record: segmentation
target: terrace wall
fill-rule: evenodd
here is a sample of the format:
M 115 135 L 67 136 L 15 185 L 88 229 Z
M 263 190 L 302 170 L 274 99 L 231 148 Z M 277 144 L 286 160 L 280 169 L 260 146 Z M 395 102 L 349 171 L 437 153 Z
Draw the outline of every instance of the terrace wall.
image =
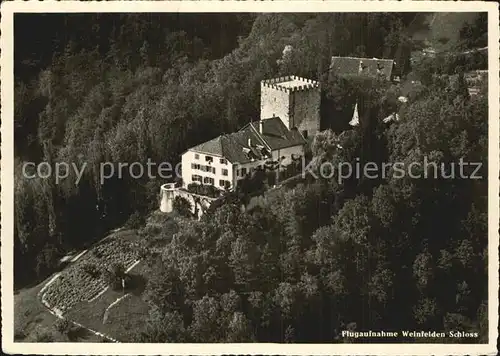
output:
M 203 214 L 210 206 L 212 202 L 218 198 L 213 198 L 199 195 L 189 192 L 180 188 L 176 187 L 174 183 L 170 183 L 168 184 L 164 184 L 161 188 L 161 195 L 160 212 L 168 213 L 173 211 L 173 202 L 176 197 L 181 197 L 185 199 L 190 203 L 191 207 L 191 212 L 196 215 L 199 219 Z

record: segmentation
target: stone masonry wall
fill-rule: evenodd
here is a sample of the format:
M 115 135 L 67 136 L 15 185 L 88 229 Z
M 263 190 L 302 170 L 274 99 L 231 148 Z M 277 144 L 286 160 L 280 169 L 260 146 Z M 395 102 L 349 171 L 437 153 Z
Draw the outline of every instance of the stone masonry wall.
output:
M 261 86 L 261 119 L 270 118 L 274 116 L 281 118 L 286 127 L 290 129 L 296 127 L 301 132 L 306 130 L 309 135 L 315 135 L 320 129 L 320 110 L 321 92 L 319 87 L 311 87 L 307 88 L 304 86 L 296 88 L 282 88 L 277 85 L 263 83 Z
M 284 123 L 288 128 L 289 120 L 289 102 L 290 98 L 289 94 L 286 90 L 274 88 L 270 87 L 266 85 L 261 85 L 261 113 L 260 118 L 263 119 L 272 118 L 273 116 L 280 117 Z
M 213 201 L 215 201 L 217 198 L 206 197 L 197 195 L 178 188 L 170 184 L 165 184 L 167 185 L 162 186 L 160 193 L 161 193 L 161 199 L 160 210 L 163 212 L 168 213 L 173 211 L 173 202 L 177 196 L 181 197 L 185 199 L 190 203 L 191 207 L 191 213 L 196 214 L 199 219 L 203 215 L 203 211 L 208 209 Z
M 320 129 L 320 108 L 321 94 L 319 88 L 312 88 L 312 89 L 290 92 L 291 99 L 290 97 L 291 116 L 292 114 L 291 120 L 294 126 L 301 132 L 307 129 L 308 135 L 315 135 Z

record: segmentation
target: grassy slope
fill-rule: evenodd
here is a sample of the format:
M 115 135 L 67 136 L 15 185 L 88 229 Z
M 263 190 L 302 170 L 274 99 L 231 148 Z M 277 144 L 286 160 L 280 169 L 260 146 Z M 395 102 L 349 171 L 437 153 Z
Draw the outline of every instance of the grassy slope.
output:
M 103 318 L 106 308 L 123 295 L 123 291 L 113 291 L 109 289 L 93 302 L 81 302 L 66 313 L 68 318 L 96 331 L 106 334 L 122 342 L 127 342 L 132 332 L 141 328 L 148 316 L 148 305 L 142 300 L 141 296 L 147 277 L 151 273 L 146 263 L 141 262 L 130 271 L 131 275 L 141 276 L 139 285 L 131 291 L 129 296 L 112 307 L 109 312 L 107 322 L 103 324 Z M 15 331 L 19 338 L 15 341 L 24 342 L 37 342 L 37 334 L 50 334 L 54 342 L 68 342 L 67 338 L 56 331 L 54 327 L 57 317 L 49 313 L 40 301 L 37 295 L 44 285 L 52 278 L 48 276 L 47 280 L 32 288 L 26 288 L 18 291 L 14 298 Z M 167 215 L 153 212 L 148 220 L 147 226 L 151 229 L 149 233 L 157 249 L 161 249 L 168 242 L 175 230 L 175 225 L 183 222 L 173 214 Z M 136 233 L 129 230 L 114 233 L 105 238 L 135 241 L 140 238 Z M 103 342 L 102 338 L 91 333 L 80 331 L 76 337 L 75 341 L 94 342 Z M 81 259 L 85 259 L 85 254 Z
M 460 30 L 467 22 L 472 23 L 477 16 L 477 13 L 455 12 L 442 12 L 440 13 L 419 13 L 408 27 L 407 30 L 413 41 L 415 53 L 419 53 L 416 57 L 420 58 L 420 55 L 419 50 L 428 46 L 433 47 L 437 52 L 446 51 L 450 51 L 458 43 Z M 403 91 L 403 95 L 407 95 L 413 86 L 411 82 L 414 78 L 410 73 L 406 82 L 402 83 Z M 444 44 L 438 41 L 443 38 L 448 38 L 448 42 Z
M 474 21 L 477 16 L 477 13 L 456 12 L 454 13 L 449 12 L 447 13 L 429 13 L 418 17 L 411 28 L 409 29 L 413 35 L 413 39 L 417 41 L 428 41 L 430 46 L 434 47 L 437 51 L 445 51 L 451 49 L 458 41 L 461 28 L 468 22 L 470 23 Z M 441 38 L 446 38 L 450 40 L 445 44 L 438 42 Z
M 37 342 L 39 335 L 49 335 L 54 342 L 68 342 L 67 338 L 56 331 L 54 327 L 57 317 L 51 314 L 40 301 L 37 295 L 49 278 L 45 281 L 34 287 L 20 290 L 14 297 L 14 329 L 16 342 Z M 91 333 L 86 333 L 82 332 L 76 337 L 77 341 L 94 342 L 98 342 L 100 338 Z
M 114 291 L 109 289 L 93 302 L 82 302 L 66 314 L 71 319 L 76 321 L 92 329 L 110 336 L 122 342 L 126 342 L 134 330 L 138 330 L 143 324 L 145 319 L 148 315 L 148 306 L 141 298 L 141 289 L 131 292 L 129 296 L 125 298 L 110 308 L 107 321 L 103 324 L 103 318 L 107 307 L 125 294 L 121 291 Z M 130 273 L 135 275 L 148 276 L 148 268 L 144 263 L 139 263 Z
M 37 334 L 54 334 L 53 337 L 55 341 L 61 341 L 57 334 L 53 329 L 53 326 L 57 318 L 48 312 L 38 299 L 37 295 L 47 281 L 45 281 L 34 287 L 20 290 L 14 297 L 14 325 L 15 341 L 33 342 L 36 341 Z
M 450 39 L 450 44 L 455 44 L 459 39 L 459 34 L 461 29 L 467 22 L 472 23 L 475 19 L 477 17 L 477 13 L 459 13 L 436 13 L 434 16 L 434 20 L 430 26 L 431 28 L 430 37 L 430 41 L 435 42 L 442 38 L 446 38 Z
M 57 332 L 54 327 L 57 317 L 53 315 L 47 310 L 38 297 L 38 293 L 51 278 L 51 275 L 43 282 L 31 288 L 25 288 L 17 291 L 14 297 L 14 329 L 17 342 L 36 342 L 39 334 L 49 335 L 55 342 L 61 342 L 68 341 L 66 337 Z M 108 292 L 92 303 L 82 303 L 67 314 L 69 318 L 95 330 L 107 332 L 101 328 L 94 328 L 94 320 L 89 324 L 85 323 L 88 317 L 97 315 L 103 304 L 110 300 L 104 307 L 104 309 L 111 303 L 117 299 L 122 294 L 115 292 Z M 111 234 L 105 239 L 118 238 L 125 240 L 134 240 L 138 238 L 136 234 L 129 231 L 125 231 Z M 81 331 L 77 337 L 77 341 L 96 342 L 101 341 L 101 338 L 91 333 Z M 140 297 L 135 296 L 131 299 L 140 306 Z M 131 272 L 140 271 L 139 265 Z M 82 304 L 87 304 L 86 308 L 82 308 Z M 125 325 L 121 320 L 119 326 Z M 78 318 L 72 318 L 75 314 Z M 109 322 L 113 322 L 112 317 Z

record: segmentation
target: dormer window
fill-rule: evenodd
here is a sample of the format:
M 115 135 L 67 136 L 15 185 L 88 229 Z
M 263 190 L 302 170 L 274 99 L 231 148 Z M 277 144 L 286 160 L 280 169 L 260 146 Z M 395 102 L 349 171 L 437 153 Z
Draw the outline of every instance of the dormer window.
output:
M 245 147 L 244 146 L 243 151 L 250 160 L 253 161 L 259 157 L 252 151 L 252 150 Z

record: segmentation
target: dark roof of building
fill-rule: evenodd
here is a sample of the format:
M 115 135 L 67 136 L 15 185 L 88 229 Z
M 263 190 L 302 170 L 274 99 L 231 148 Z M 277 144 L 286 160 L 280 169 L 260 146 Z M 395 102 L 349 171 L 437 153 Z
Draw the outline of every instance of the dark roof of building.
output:
M 234 133 L 221 135 L 209 141 L 203 143 L 191 148 L 190 150 L 202 153 L 209 154 L 226 158 L 229 162 L 242 164 L 253 161 L 251 159 L 264 159 L 264 152 L 256 146 L 258 145 L 265 146 L 265 145 L 255 131 L 248 126 L 246 128 Z M 248 145 L 250 139 L 251 146 Z
M 275 150 L 305 144 L 306 142 L 302 135 L 298 131 L 294 129 L 290 130 L 287 128 L 279 117 L 272 117 L 274 118 L 262 119 L 262 132 L 261 137 L 271 149 L 271 150 Z M 259 122 L 253 126 L 259 132 Z
M 242 164 L 256 160 L 262 160 L 271 154 L 267 150 L 267 148 L 274 150 L 305 144 L 306 142 L 300 133 L 295 130 L 288 130 L 279 117 L 268 119 L 262 121 L 264 133 L 262 136 L 259 132 L 259 123 L 249 124 L 245 126 L 239 131 L 229 134 L 225 134 L 191 148 L 190 150 L 198 152 L 226 158 L 229 162 Z
M 214 155 L 219 156 L 223 156 L 223 151 L 222 146 L 223 136 L 218 136 L 218 137 L 200 144 L 191 148 L 190 149 L 190 150 Z
M 390 59 L 384 59 L 348 57 L 332 57 L 331 65 L 330 68 L 333 73 L 340 75 L 358 75 L 375 77 L 380 74 L 383 74 L 386 79 L 390 80 L 394 64 L 394 60 Z

